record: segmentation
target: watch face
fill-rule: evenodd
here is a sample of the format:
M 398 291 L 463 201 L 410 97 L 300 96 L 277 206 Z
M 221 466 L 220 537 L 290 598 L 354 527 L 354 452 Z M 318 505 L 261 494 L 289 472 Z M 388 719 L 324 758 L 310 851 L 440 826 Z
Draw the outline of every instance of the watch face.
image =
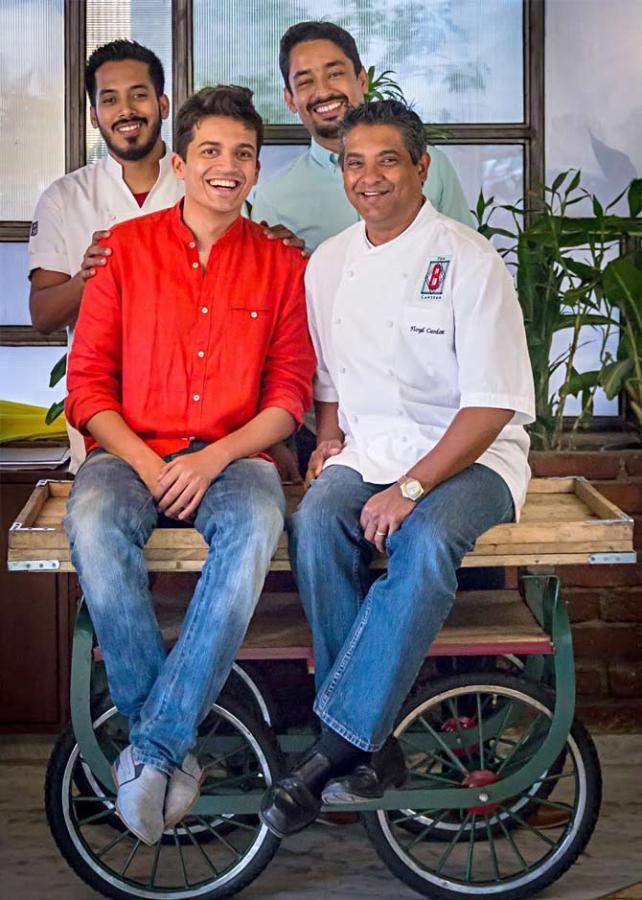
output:
M 409 479 L 402 485 L 402 492 L 405 497 L 414 501 L 418 500 L 422 496 L 424 492 L 420 482 L 415 479 Z

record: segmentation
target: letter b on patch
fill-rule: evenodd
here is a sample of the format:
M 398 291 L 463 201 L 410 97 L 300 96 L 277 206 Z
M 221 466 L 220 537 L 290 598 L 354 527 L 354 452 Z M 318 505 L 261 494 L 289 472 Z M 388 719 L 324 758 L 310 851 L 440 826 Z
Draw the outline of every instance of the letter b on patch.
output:
M 439 257 L 430 260 L 421 291 L 421 298 L 429 300 L 432 299 L 442 299 L 446 277 L 451 261 L 450 257 Z

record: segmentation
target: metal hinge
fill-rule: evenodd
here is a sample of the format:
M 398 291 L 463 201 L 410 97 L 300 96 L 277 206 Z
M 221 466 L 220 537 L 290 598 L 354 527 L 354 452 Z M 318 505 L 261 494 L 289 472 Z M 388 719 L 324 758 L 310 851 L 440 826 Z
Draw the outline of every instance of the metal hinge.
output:
M 605 552 L 603 553 L 593 553 L 588 555 L 588 564 L 634 564 L 638 561 L 636 552 Z
M 60 562 L 57 560 L 15 560 L 7 562 L 8 571 L 57 571 L 60 567 Z

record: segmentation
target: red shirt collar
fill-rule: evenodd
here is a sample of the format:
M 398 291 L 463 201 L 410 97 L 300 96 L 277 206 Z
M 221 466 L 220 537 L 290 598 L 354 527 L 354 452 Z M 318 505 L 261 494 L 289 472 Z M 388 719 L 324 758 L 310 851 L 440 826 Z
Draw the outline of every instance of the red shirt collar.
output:
M 185 223 L 183 219 L 183 206 L 184 198 L 182 198 L 173 206 L 171 217 L 172 227 L 174 232 L 183 244 L 188 245 L 195 240 L 194 234 Z M 240 213 L 234 221 L 216 242 L 217 246 L 239 237 L 242 228 L 244 220 Z

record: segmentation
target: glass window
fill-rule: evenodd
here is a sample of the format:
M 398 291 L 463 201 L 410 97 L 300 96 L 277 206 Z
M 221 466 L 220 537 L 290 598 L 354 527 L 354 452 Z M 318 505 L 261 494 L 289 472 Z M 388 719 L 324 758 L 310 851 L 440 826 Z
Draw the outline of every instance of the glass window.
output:
M 2 282 L 2 300 L 0 304 L 0 325 L 31 325 L 28 300 L 29 294 L 28 269 L 27 243 L 6 243 L 0 242 L 0 270 Z
M 53 181 L 65 172 L 64 110 L 64 23 L 63 0 L 4 0 L 0 5 L 0 32 L 2 43 L 0 54 L 0 195 L 0 220 L 30 221 L 39 194 Z
M 425 122 L 511 122 L 523 120 L 522 0 L 375 0 L 366 4 L 359 0 L 237 0 L 194 0 L 194 88 L 217 83 L 245 83 L 255 91 L 257 107 L 269 124 L 288 124 L 298 121 L 287 109 L 282 99 L 282 80 L 278 66 L 279 39 L 288 26 L 304 20 L 326 18 L 346 28 L 355 37 L 365 67 L 375 65 L 378 72 L 392 68 L 408 99 L 412 101 Z
M 639 89 L 642 79 L 642 55 L 640 51 L 640 35 L 642 31 L 642 3 L 638 0 L 622 0 L 606 4 L 599 0 L 583 0 L 580 16 L 575 0 L 557 0 L 546 5 L 546 145 L 547 179 L 550 183 L 558 172 L 571 168 L 581 169 L 584 186 L 605 204 L 610 203 L 633 178 L 642 176 L 642 94 Z M 589 203 L 576 206 L 577 215 L 592 215 Z M 624 198 L 615 211 L 626 214 L 628 207 Z
M 87 57 L 95 48 L 115 39 L 128 39 L 137 41 L 152 50 L 161 60 L 165 74 L 165 93 L 172 99 L 172 55 L 171 0 L 110 0 L 109 4 L 101 0 L 87 0 Z M 105 155 L 106 147 L 98 130 L 93 128 L 89 119 L 89 107 L 87 103 L 87 163 Z M 163 139 L 171 146 L 171 116 L 163 125 Z
M 57 346 L 35 346 L 33 347 L 0 347 L 0 399 L 16 402 L 32 404 L 48 408 L 52 403 L 64 399 L 65 393 L 64 381 L 59 382 L 53 389 L 48 386 L 51 369 L 64 353 L 64 348 Z

